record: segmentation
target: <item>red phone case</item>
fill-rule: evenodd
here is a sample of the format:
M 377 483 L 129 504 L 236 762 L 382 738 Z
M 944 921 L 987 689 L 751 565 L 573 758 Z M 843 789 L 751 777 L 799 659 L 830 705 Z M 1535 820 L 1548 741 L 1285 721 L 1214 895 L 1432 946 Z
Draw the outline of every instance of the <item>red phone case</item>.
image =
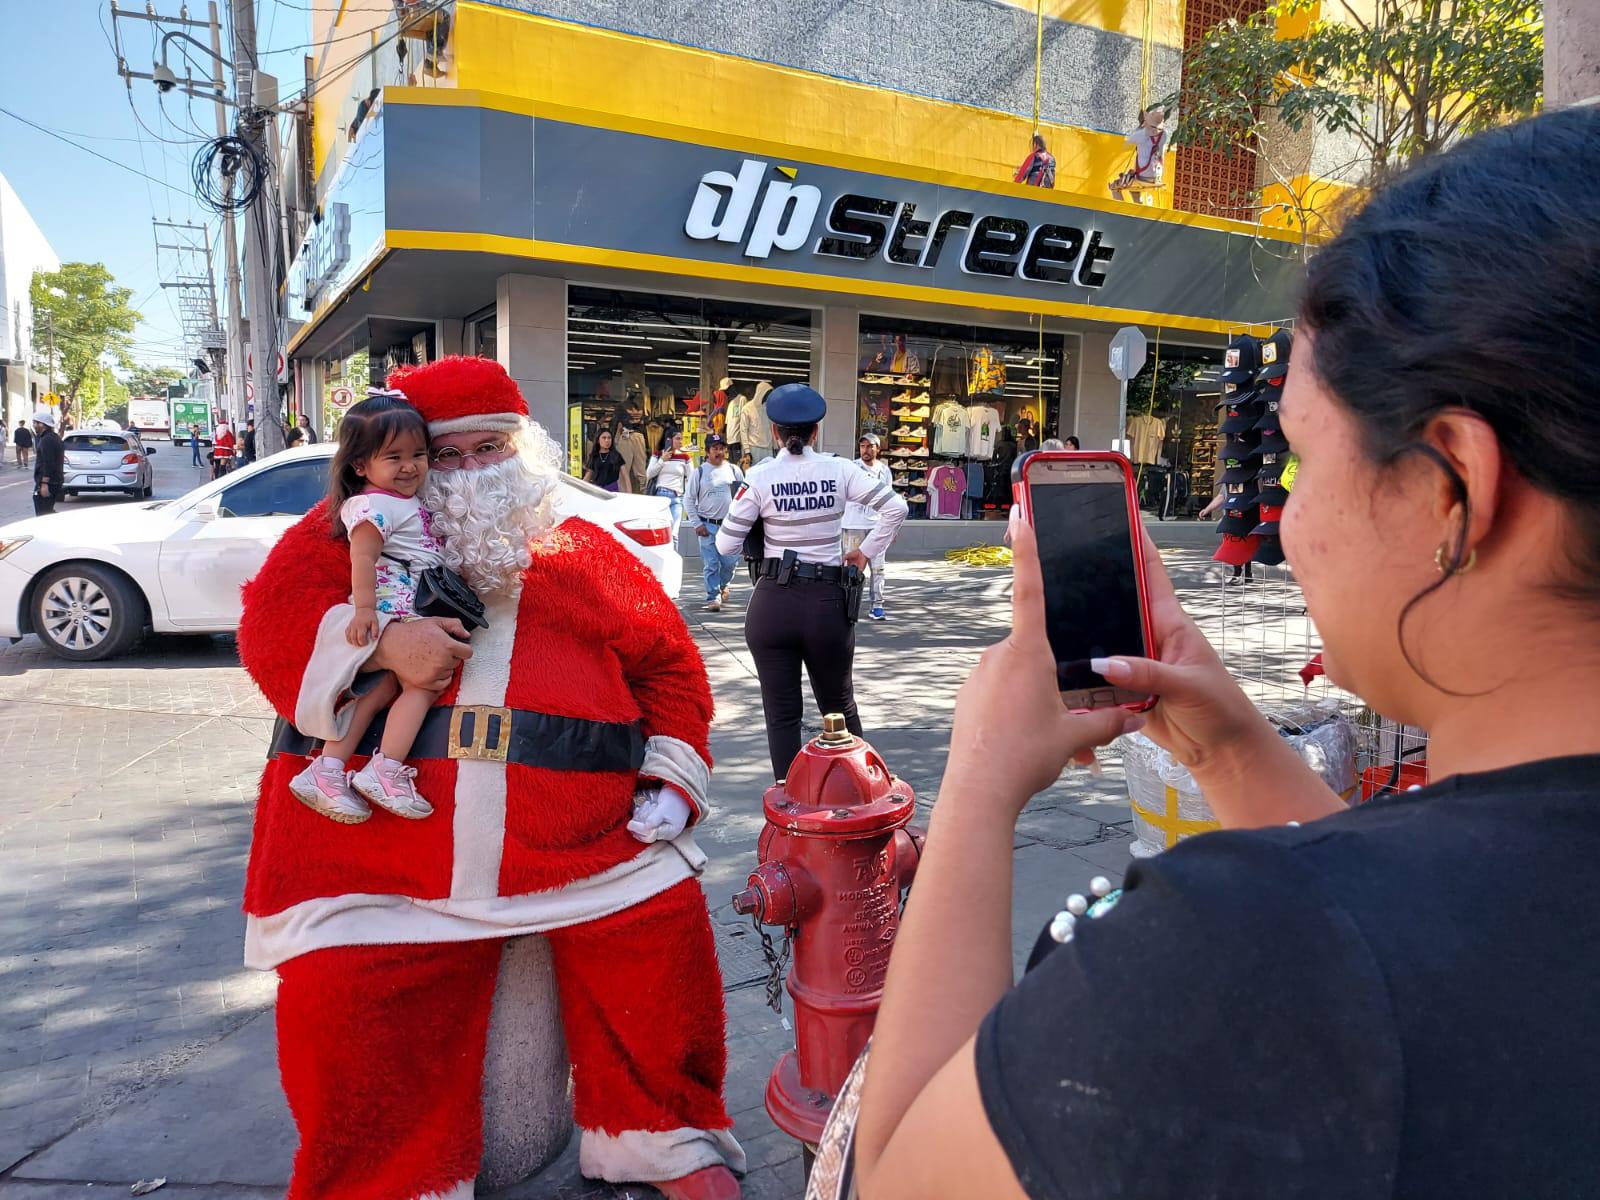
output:
M 1053 462 L 1109 462 L 1118 466 L 1124 480 L 1129 518 L 1129 534 L 1132 546 L 1142 633 L 1147 656 L 1154 658 L 1157 654 L 1146 586 L 1146 564 L 1142 526 L 1139 522 L 1135 475 L 1131 462 L 1122 454 L 1111 451 L 1050 451 L 1031 452 L 1018 461 L 1013 483 L 1014 501 L 1021 506 L 1024 517 L 1032 527 L 1033 516 L 1029 493 L 1028 473 L 1037 465 Z M 1157 698 L 1150 696 L 1141 701 L 1126 703 L 1118 706 L 1133 712 L 1145 712 L 1154 706 Z

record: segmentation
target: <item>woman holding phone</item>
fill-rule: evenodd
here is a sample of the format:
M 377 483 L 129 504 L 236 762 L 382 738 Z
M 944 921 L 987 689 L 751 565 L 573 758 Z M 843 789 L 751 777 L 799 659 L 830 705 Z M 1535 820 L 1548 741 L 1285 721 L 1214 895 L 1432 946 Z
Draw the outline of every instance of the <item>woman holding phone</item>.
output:
M 1111 708 L 1074 716 L 1058 701 L 1033 530 L 1016 523 L 1012 636 L 987 652 L 958 697 L 949 763 L 888 979 L 859 1098 L 852 1180 L 861 1200 L 1178 1198 L 1589 1197 L 1600 1195 L 1600 1028 L 1600 870 L 1600 721 L 1600 358 L 1600 196 L 1588 176 L 1600 109 L 1574 107 L 1485 134 L 1415 165 L 1383 186 L 1311 262 L 1281 416 L 1301 463 L 1281 533 L 1333 680 L 1391 718 L 1429 730 L 1431 786 L 1346 809 L 1260 716 L 1180 606 L 1155 553 L 1147 554 L 1147 588 L 1159 658 L 1096 660 L 1107 680 L 1160 698 L 1146 717 Z M 1040 938 L 1027 974 L 1013 985 L 1010 929 L 1013 822 L 1071 760 L 1139 725 L 1191 771 L 1226 827 L 1132 866 L 1123 890 Z

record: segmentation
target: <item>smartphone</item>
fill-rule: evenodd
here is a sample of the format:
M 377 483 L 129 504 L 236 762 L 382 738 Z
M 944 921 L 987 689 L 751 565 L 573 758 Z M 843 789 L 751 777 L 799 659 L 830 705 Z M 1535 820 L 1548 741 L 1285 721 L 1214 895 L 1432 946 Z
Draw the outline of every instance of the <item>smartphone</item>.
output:
M 1118 706 L 1140 712 L 1152 707 L 1155 698 L 1117 687 L 1090 669 L 1091 659 L 1116 656 L 1149 657 L 1153 641 L 1144 580 L 1144 545 L 1136 502 L 1133 468 L 1123 455 L 1110 452 L 1040 451 L 1019 459 L 1014 469 L 1014 495 L 1036 535 L 1044 583 L 1047 631 L 1063 702 L 1074 712 Z

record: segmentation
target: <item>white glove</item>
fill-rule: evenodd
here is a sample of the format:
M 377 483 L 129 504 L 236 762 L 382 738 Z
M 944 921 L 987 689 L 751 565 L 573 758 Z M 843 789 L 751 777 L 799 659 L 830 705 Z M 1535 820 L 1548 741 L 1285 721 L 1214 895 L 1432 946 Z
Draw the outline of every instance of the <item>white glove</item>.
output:
M 691 816 L 689 801 L 673 788 L 659 787 L 646 789 L 636 793 L 634 804 L 634 817 L 627 826 L 629 832 L 638 840 L 646 844 L 672 840 L 679 836 L 687 826 Z

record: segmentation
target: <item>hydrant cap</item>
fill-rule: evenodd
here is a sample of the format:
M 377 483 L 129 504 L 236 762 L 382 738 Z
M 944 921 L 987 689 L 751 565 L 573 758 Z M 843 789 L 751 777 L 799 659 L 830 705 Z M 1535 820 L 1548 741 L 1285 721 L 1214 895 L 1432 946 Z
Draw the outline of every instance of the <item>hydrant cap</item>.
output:
M 802 748 L 785 780 L 768 791 L 764 806 L 770 825 L 796 833 L 838 837 L 866 836 L 900 827 L 909 821 L 915 810 L 915 794 L 905 782 L 894 777 L 882 757 L 869 743 L 848 733 L 841 716 L 825 714 L 824 733 Z

